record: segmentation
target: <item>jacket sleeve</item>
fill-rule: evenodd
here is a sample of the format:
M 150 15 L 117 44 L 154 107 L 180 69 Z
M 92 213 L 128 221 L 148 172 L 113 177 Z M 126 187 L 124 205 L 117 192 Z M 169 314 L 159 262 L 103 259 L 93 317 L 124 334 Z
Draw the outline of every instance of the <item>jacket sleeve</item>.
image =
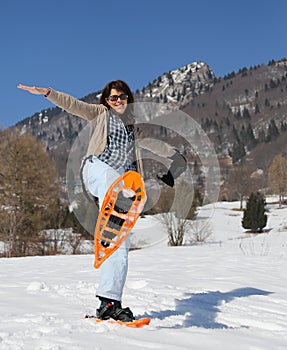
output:
M 175 148 L 170 145 L 169 144 L 157 139 L 144 138 L 144 139 L 138 141 L 138 146 L 151 152 L 157 155 L 157 156 L 165 158 L 169 163 L 167 173 L 162 175 L 157 175 L 157 178 L 161 180 L 169 186 L 172 187 L 174 186 L 174 180 L 180 176 L 187 168 L 187 162 L 184 156 L 178 152 Z
M 47 97 L 47 99 L 57 106 L 72 114 L 83 118 L 90 121 L 97 117 L 99 115 L 107 111 L 107 109 L 104 105 L 100 104 L 95 104 L 87 103 L 65 93 L 61 92 L 51 89 L 50 93 Z
M 145 149 L 161 157 L 172 157 L 175 153 L 176 152 L 175 148 L 171 146 L 167 143 L 158 139 L 147 138 L 143 138 L 138 140 L 138 147 Z

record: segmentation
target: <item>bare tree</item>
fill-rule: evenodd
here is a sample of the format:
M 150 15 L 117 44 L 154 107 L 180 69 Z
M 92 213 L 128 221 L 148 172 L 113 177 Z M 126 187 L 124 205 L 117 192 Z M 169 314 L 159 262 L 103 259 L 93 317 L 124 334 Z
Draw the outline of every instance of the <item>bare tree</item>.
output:
M 281 206 L 285 196 L 287 192 L 287 159 L 285 158 L 281 155 L 277 155 L 273 160 L 268 170 L 268 184 L 271 189 L 273 193 L 279 195 L 279 206 Z
M 67 240 L 72 249 L 72 254 L 76 254 L 78 253 L 82 238 L 82 235 L 78 233 L 69 232 L 67 236 Z
M 209 221 L 198 220 L 196 219 L 190 223 L 188 235 L 189 237 L 189 244 L 206 242 L 206 241 L 212 234 L 212 228 Z
M 177 189 L 171 210 L 169 212 L 165 212 L 160 215 L 160 220 L 164 225 L 167 229 L 169 245 L 172 246 L 179 246 L 183 245 L 185 235 L 188 231 L 190 226 L 191 219 L 194 219 L 196 216 L 196 202 L 193 198 L 193 192 L 189 185 L 185 182 L 181 182 L 178 186 Z
M 31 245 L 35 244 L 37 235 L 40 231 L 48 226 L 53 217 L 55 217 L 59 209 L 59 185 L 57 172 L 55 167 L 45 150 L 44 146 L 40 143 L 31 135 L 21 135 L 17 130 L 12 131 L 8 129 L 0 132 L 0 222 L 1 232 L 5 237 L 8 244 L 8 256 L 26 255 L 31 253 Z
M 160 219 L 161 221 L 165 226 L 167 230 L 168 236 L 168 241 L 170 246 L 180 246 L 183 244 L 184 238 L 185 233 L 187 232 L 190 224 L 189 220 L 185 218 L 177 218 L 174 212 L 167 212 L 169 213 L 165 213 L 161 214 Z
M 254 169 L 250 167 L 245 165 L 241 165 L 241 166 L 234 167 L 233 171 L 232 172 L 228 178 L 228 185 L 227 183 L 228 191 L 229 193 L 235 195 L 240 202 L 240 210 L 244 209 L 243 208 L 243 200 L 245 196 L 248 196 L 248 194 L 256 189 L 257 189 L 258 182 L 257 180 L 256 182 L 254 178 L 252 178 L 252 174 L 254 171 Z

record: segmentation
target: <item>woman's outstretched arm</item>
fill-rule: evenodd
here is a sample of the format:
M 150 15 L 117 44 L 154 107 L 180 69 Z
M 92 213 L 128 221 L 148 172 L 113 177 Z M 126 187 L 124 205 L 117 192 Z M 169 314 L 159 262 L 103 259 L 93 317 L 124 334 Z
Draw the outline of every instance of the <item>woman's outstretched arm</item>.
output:
M 33 94 L 37 94 L 39 95 L 41 94 L 46 96 L 46 97 L 50 94 L 48 93 L 52 90 L 49 88 L 44 88 L 33 86 L 27 86 L 22 84 L 18 84 L 17 88 L 18 87 L 20 89 L 25 90 Z

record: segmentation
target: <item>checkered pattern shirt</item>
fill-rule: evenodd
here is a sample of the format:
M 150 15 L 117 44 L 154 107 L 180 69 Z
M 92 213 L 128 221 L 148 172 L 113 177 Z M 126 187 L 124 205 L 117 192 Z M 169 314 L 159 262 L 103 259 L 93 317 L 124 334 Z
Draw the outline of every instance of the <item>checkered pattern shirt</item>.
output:
M 132 170 L 136 170 L 136 166 L 133 164 L 135 160 L 134 153 L 134 135 L 133 131 L 128 128 L 126 128 L 120 117 L 110 112 L 109 117 L 109 127 L 107 144 L 104 151 L 98 158 L 112 167 L 113 169 L 118 170 L 123 167 L 125 171 Z

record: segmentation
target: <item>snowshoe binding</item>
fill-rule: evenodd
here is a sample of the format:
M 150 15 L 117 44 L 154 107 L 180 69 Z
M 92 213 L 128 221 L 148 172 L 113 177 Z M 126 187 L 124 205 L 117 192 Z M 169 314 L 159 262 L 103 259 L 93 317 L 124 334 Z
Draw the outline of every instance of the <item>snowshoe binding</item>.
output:
M 132 312 L 129 307 L 123 308 L 122 309 L 121 302 L 117 301 L 110 301 L 106 303 L 102 303 L 99 309 L 97 309 L 96 315 L 98 319 L 103 320 L 113 319 L 113 320 L 125 322 L 131 322 L 135 320 L 134 316 Z

